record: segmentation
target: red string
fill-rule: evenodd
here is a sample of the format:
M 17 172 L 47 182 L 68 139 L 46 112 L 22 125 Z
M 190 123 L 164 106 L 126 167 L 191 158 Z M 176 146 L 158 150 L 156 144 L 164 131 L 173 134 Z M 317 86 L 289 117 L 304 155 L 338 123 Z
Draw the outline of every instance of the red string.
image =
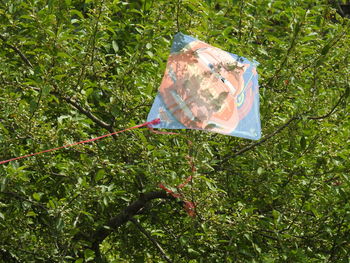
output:
M 153 130 L 155 129 L 149 126 L 148 127 L 148 128 L 152 133 L 166 135 L 181 135 L 181 134 L 173 132 L 165 132 Z
M 33 156 L 48 152 L 70 147 L 77 145 L 95 141 L 106 137 L 110 136 L 127 131 L 138 128 L 155 124 L 159 124 L 160 123 L 160 119 L 159 118 L 146 123 L 141 124 L 122 130 L 104 135 L 94 138 L 78 142 L 73 143 L 58 147 L 42 151 L 35 153 L 30 154 L 2 161 L 0 161 L 0 164 L 3 164 L 16 160 Z
M 176 188 L 182 188 L 191 181 L 193 177 L 191 176 L 193 175 L 190 176 L 181 184 Z
M 195 207 L 194 203 L 190 201 L 184 200 L 183 202 L 184 204 L 184 208 L 188 215 L 192 217 L 195 217 Z M 167 193 L 175 198 L 183 199 L 183 195 L 176 193 L 175 193 L 170 189 L 166 187 L 162 184 L 160 183 L 158 186 L 162 189 L 166 191 Z M 192 175 L 186 179 L 184 183 L 180 184 L 177 188 L 182 188 L 192 180 Z
M 195 206 L 193 202 L 189 201 L 184 201 L 184 208 L 189 216 L 194 217 L 195 217 L 196 213 L 195 212 Z
M 195 205 L 192 201 L 183 200 L 184 206 L 184 208 L 188 215 L 192 217 L 195 217 L 196 213 L 195 212 Z M 183 195 L 182 194 L 174 193 L 173 191 L 166 187 L 161 183 L 157 186 L 164 190 L 170 195 L 175 198 L 184 199 Z M 154 130 L 152 127 L 148 126 L 148 128 L 151 132 L 156 134 L 171 135 L 178 135 L 182 136 L 184 135 L 178 133 L 172 132 L 163 132 Z M 189 156 L 186 156 L 186 159 L 188 159 L 192 174 L 194 174 L 196 170 L 195 166 L 194 165 L 193 158 Z M 184 182 L 177 186 L 177 188 L 182 188 L 186 185 L 193 179 L 193 175 L 190 175 Z M 191 141 L 187 139 L 188 141 L 189 146 L 193 146 Z
M 175 198 L 180 198 L 183 197 L 179 194 L 174 193 L 173 191 L 166 187 L 162 184 L 160 183 L 158 186 L 162 189 L 166 191 L 167 193 Z

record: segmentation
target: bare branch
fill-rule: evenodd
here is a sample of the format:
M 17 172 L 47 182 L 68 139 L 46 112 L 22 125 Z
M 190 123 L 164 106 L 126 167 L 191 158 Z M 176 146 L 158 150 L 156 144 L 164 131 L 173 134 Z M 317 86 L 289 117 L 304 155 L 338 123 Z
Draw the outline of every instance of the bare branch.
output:
M 130 219 L 129 219 L 148 239 L 152 242 L 159 251 L 164 260 L 165 260 L 170 263 L 172 263 L 172 260 L 168 257 L 163 249 L 157 241 L 148 233 L 136 219 L 132 218 Z
M 33 66 L 29 60 L 16 46 L 9 44 L 7 40 L 4 36 L 0 35 L 0 38 L 8 48 L 10 48 L 16 52 L 26 64 L 32 68 L 33 68 Z

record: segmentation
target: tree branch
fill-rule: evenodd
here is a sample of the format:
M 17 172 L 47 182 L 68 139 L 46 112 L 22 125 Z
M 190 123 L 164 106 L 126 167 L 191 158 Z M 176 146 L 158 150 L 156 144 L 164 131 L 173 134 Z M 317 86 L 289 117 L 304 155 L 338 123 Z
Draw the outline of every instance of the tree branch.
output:
M 15 256 L 13 256 L 10 252 L 3 248 L 0 248 L 0 260 L 5 260 L 2 262 L 11 262 L 15 263 L 20 262 Z
M 229 160 L 230 158 L 235 157 L 244 153 L 260 145 L 265 142 L 279 133 L 287 127 L 293 122 L 297 120 L 300 120 L 302 118 L 299 116 L 295 116 L 290 119 L 276 130 L 273 132 L 265 136 L 260 140 L 259 141 L 249 145 L 236 152 L 232 155 L 227 156 L 222 160 L 221 164 L 222 164 Z M 339 99 L 329 112 L 321 116 L 310 116 L 306 117 L 306 119 L 313 120 L 321 120 L 329 117 L 334 113 L 336 109 L 345 98 L 349 95 L 350 90 L 349 86 L 344 93 L 339 97 Z
M 262 85 L 268 87 L 272 84 L 272 83 L 278 76 L 279 74 L 285 66 L 292 51 L 295 46 L 295 43 L 299 34 L 301 30 L 301 28 L 302 22 L 297 22 L 294 29 L 293 36 L 290 42 L 291 43 L 285 55 L 278 68 L 275 72 L 273 76 L 268 80 L 266 84 Z M 303 21 L 305 18 L 304 16 Z
M 33 68 L 33 66 L 29 60 L 16 46 L 9 44 L 7 40 L 4 36 L 0 35 L 0 38 L 8 48 L 10 48 L 16 52 L 26 64 L 32 68 Z
M 180 32 L 179 16 L 179 12 L 181 0 L 178 0 L 176 4 L 176 21 L 177 33 Z
M 293 117 L 286 122 L 286 123 L 281 126 L 276 130 L 268 135 L 264 136 L 262 139 L 257 142 L 247 146 L 238 151 L 233 154 L 233 157 L 235 157 L 244 153 L 250 150 L 263 143 L 274 136 L 279 133 L 287 127 L 293 122 L 296 120 L 300 119 L 300 117 Z
M 101 127 L 107 130 L 111 133 L 114 133 L 115 131 L 112 125 L 109 124 L 103 121 L 94 115 L 91 111 L 87 110 L 74 100 L 71 98 L 67 96 L 60 94 L 57 90 L 57 86 L 54 85 L 55 91 L 51 91 L 50 95 L 51 94 L 58 98 L 58 99 L 62 99 L 75 108 L 81 113 L 83 114 L 90 119 L 96 124 Z M 40 92 L 40 88 L 38 88 L 30 86 L 25 86 L 23 87 L 28 87 L 33 90 Z M 112 135 L 114 139 L 115 137 L 116 139 L 116 135 Z
M 121 226 L 127 222 L 134 216 L 143 208 L 147 205 L 146 204 L 154 199 L 171 199 L 175 200 L 176 199 L 169 195 L 164 191 L 156 191 L 152 192 L 141 194 L 139 198 L 124 209 L 117 215 L 109 220 L 106 225 L 101 226 L 92 234 L 91 238 L 92 244 L 91 248 L 99 255 L 99 244 L 110 234 Z M 84 234 L 82 233 L 78 233 L 77 236 Z
M 61 95 L 57 92 L 53 92 L 55 95 L 60 97 L 66 101 L 69 104 L 75 107 L 79 112 L 83 114 L 89 118 L 94 122 L 101 127 L 106 129 L 107 130 L 112 133 L 116 131 L 111 127 L 113 126 L 108 124 L 101 120 L 89 111 L 85 109 L 76 102 L 67 96 L 63 96 Z M 7 40 L 4 36 L 0 35 L 0 39 L 4 42 L 5 45 L 15 51 L 21 58 L 29 67 L 33 68 L 32 64 L 29 60 L 16 46 L 9 44 Z
M 55 93 L 69 104 L 75 107 L 79 112 L 83 114 L 89 118 L 98 125 L 103 128 L 104 128 L 112 133 L 115 132 L 112 126 L 101 120 L 92 113 L 84 108 L 71 98 L 67 96 L 63 96 L 57 93 Z
M 159 251 L 164 260 L 165 260 L 170 263 L 172 263 L 172 260 L 168 257 L 163 249 L 157 241 L 144 229 L 138 221 L 133 218 L 129 219 L 148 239 L 152 242 Z
M 48 210 L 46 206 L 45 206 L 39 202 L 34 201 L 27 198 L 15 192 L 8 192 L 2 191 L 0 194 L 2 194 L 10 198 L 15 198 L 15 199 L 28 202 L 34 205 L 35 206 L 40 208 L 46 212 Z
M 343 99 L 345 99 L 349 94 L 349 88 L 350 90 L 349 86 L 343 94 L 342 94 L 337 102 L 329 112 L 324 115 L 320 116 L 312 116 L 308 117 L 308 119 L 317 120 L 319 120 L 327 118 L 332 115 L 338 106 L 339 106 Z

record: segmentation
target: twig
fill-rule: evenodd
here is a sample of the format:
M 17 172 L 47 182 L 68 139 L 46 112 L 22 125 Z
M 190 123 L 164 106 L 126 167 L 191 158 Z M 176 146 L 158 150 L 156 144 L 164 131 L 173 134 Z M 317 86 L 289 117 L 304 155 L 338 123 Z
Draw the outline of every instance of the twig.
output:
M 177 1 L 176 10 L 176 19 L 177 33 L 180 32 L 179 18 L 179 14 L 180 4 L 181 0 L 179 0 Z
M 101 120 L 97 117 L 91 112 L 87 110 L 80 105 L 74 100 L 71 98 L 67 96 L 63 96 L 59 94 L 56 92 L 55 94 L 62 98 L 64 100 L 69 104 L 73 106 L 81 113 L 85 115 L 98 125 L 103 128 L 104 128 L 112 133 L 114 132 L 114 130 L 112 126 Z
M 339 2 L 341 1 L 334 1 L 334 2 L 336 6 L 337 11 L 339 12 L 342 17 L 345 17 L 345 14 Z
M 340 35 L 335 37 L 325 44 L 320 50 L 324 50 L 326 46 L 329 46 L 329 50 L 332 50 L 338 43 L 342 38 L 348 31 L 346 28 Z M 320 54 L 314 59 L 310 61 L 311 62 L 306 64 L 295 74 L 299 75 L 311 66 L 315 64 L 319 61 L 324 57 L 325 57 L 325 54 Z
M 302 209 L 303 209 L 306 202 L 310 196 L 310 190 L 313 182 L 311 179 L 307 187 L 307 188 L 304 192 L 304 194 L 302 198 L 300 206 L 298 210 L 288 226 L 285 228 L 278 231 L 280 233 L 284 233 L 285 231 L 289 231 L 291 227 L 295 224 L 298 218 L 302 213 Z
M 42 89 L 40 89 L 38 98 L 35 109 L 33 111 L 30 117 L 29 118 L 29 122 L 31 123 L 30 128 L 31 131 L 32 125 L 35 123 L 31 121 L 35 114 L 38 110 L 40 105 L 40 102 L 42 98 Z
M 102 12 L 104 1 L 102 1 L 98 13 L 99 11 L 95 24 L 92 38 L 91 51 L 91 61 L 90 63 L 93 67 L 93 63 L 95 55 L 94 52 L 95 54 L 96 35 L 98 31 L 98 23 L 100 19 Z
M 6 195 L 6 196 L 15 198 L 15 199 L 28 202 L 36 206 L 37 207 L 41 208 L 42 210 L 46 212 L 48 211 L 47 207 L 40 203 L 29 199 L 15 192 L 0 192 L 0 194 Z
M 239 42 L 241 41 L 242 33 L 242 20 L 244 5 L 245 1 L 242 0 L 240 5 L 239 16 L 238 31 L 238 38 Z
M 342 244 L 337 244 L 339 240 L 340 232 L 345 220 L 345 216 L 344 216 L 341 221 L 338 225 L 338 227 L 337 232 L 334 239 L 333 240 L 332 248 L 330 249 L 329 254 L 330 255 L 327 262 L 334 262 L 337 248 L 338 247 Z
M 146 236 L 155 246 L 159 251 L 163 259 L 170 263 L 172 263 L 172 259 L 171 261 L 169 257 L 168 257 L 163 249 L 157 241 L 146 231 L 136 219 L 132 218 L 129 220 Z
M 225 263 L 229 262 L 228 261 L 228 259 L 227 261 L 230 251 L 231 250 L 227 249 L 225 255 Z M 233 240 L 233 238 L 236 236 L 232 235 L 229 241 L 229 243 L 227 247 L 229 248 L 232 244 Z
M 23 262 L 23 261 L 19 259 L 20 258 L 16 255 L 16 251 L 18 253 L 19 251 L 24 252 L 27 254 L 30 254 L 34 256 L 36 260 L 37 258 L 42 259 L 42 255 L 39 254 L 32 251 L 23 249 L 19 247 L 15 247 L 12 245 L 7 245 L 7 243 L 5 247 L 3 244 L 1 249 L 0 247 L 0 259 L 4 260 L 8 260 L 2 262 L 11 262 L 18 263 Z M 12 251 L 12 253 L 9 252 L 6 247 L 10 248 Z M 54 262 L 49 260 L 45 262 Z M 41 261 L 36 261 L 39 262 L 43 262 Z
M 111 133 L 114 133 L 115 131 L 112 125 L 108 124 L 105 122 L 101 120 L 92 113 L 91 111 L 87 110 L 74 100 L 72 98 L 63 95 L 58 92 L 57 91 L 58 90 L 57 87 L 55 87 L 56 91 L 55 91 L 51 91 L 51 94 L 55 95 L 58 98 L 60 98 L 64 100 L 69 104 L 76 108 L 78 111 L 86 116 L 98 125 L 103 128 L 107 130 Z M 21 84 L 21 87 L 28 88 L 39 92 L 42 91 L 38 88 L 30 86 L 22 86 Z M 113 138 L 116 138 L 116 135 L 113 135 Z
M 268 80 L 266 84 L 265 84 L 262 86 L 269 87 L 272 83 L 277 77 L 282 70 L 287 62 L 291 52 L 295 46 L 295 43 L 300 31 L 301 31 L 301 22 L 298 22 L 295 27 L 295 28 L 292 40 L 291 38 L 291 43 L 287 51 L 285 56 L 282 61 L 279 67 L 275 72 L 273 76 Z
M 238 156 L 252 149 L 268 140 L 273 137 L 277 134 L 279 133 L 287 127 L 293 122 L 297 120 L 303 119 L 299 116 L 295 116 L 290 119 L 276 130 L 263 138 L 257 142 L 249 145 L 236 152 L 232 155 L 227 156 L 222 160 L 221 164 L 222 164 L 229 160 L 229 158 Z M 348 88 L 340 97 L 336 104 L 335 104 L 329 112 L 324 115 L 320 116 L 310 116 L 306 117 L 306 119 L 313 120 L 319 120 L 327 118 L 331 116 L 335 111 L 342 101 L 348 94 Z
M 16 256 L 15 256 L 7 250 L 6 249 L 2 247 L 1 249 L 0 247 L 0 259 L 4 260 L 5 263 L 5 259 L 7 262 L 20 262 Z
M 33 68 L 33 66 L 29 60 L 16 46 L 9 44 L 7 40 L 4 36 L 0 35 L 0 39 L 4 42 L 5 45 L 15 51 L 21 58 L 26 64 L 32 68 Z
M 324 115 L 320 116 L 312 116 L 308 117 L 308 119 L 317 120 L 319 120 L 327 118 L 334 113 L 334 112 L 338 106 L 339 106 L 342 101 L 346 96 L 348 92 L 348 90 L 346 90 L 340 97 L 336 104 L 333 107 L 329 112 Z
M 98 29 L 98 23 L 102 12 L 102 8 L 104 3 L 102 0 L 97 18 L 95 22 L 94 28 L 91 36 L 88 41 L 88 46 L 86 54 L 85 54 L 81 69 L 80 73 L 78 77 L 77 83 L 75 85 L 75 89 L 78 89 L 85 75 L 87 64 L 89 63 L 88 61 L 88 57 L 90 53 L 89 51 L 91 48 L 91 54 L 90 65 L 93 65 L 94 56 L 95 48 L 96 36 Z M 91 46 L 90 44 L 91 42 Z
M 301 118 L 299 117 L 293 117 L 286 122 L 286 123 L 281 126 L 276 130 L 270 134 L 265 136 L 265 137 L 257 142 L 247 146 L 238 151 L 233 154 L 233 157 L 235 157 L 244 153 L 250 150 L 263 143 L 274 136 L 279 133 L 287 127 L 293 122 Z M 224 161 L 226 159 L 225 157 Z M 228 156 L 227 158 L 229 158 Z

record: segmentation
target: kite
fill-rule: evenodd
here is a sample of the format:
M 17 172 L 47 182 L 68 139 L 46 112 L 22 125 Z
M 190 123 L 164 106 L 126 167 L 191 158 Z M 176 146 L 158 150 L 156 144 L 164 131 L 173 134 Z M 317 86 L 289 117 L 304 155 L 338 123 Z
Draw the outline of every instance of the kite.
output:
M 148 116 L 147 121 L 160 119 L 159 124 L 153 124 L 152 128 L 181 129 L 197 129 L 256 140 L 260 139 L 261 133 L 259 107 L 258 76 L 256 68 L 259 62 L 252 62 L 245 58 L 222 50 L 184 34 L 178 33 L 174 38 L 164 75 L 156 97 Z

